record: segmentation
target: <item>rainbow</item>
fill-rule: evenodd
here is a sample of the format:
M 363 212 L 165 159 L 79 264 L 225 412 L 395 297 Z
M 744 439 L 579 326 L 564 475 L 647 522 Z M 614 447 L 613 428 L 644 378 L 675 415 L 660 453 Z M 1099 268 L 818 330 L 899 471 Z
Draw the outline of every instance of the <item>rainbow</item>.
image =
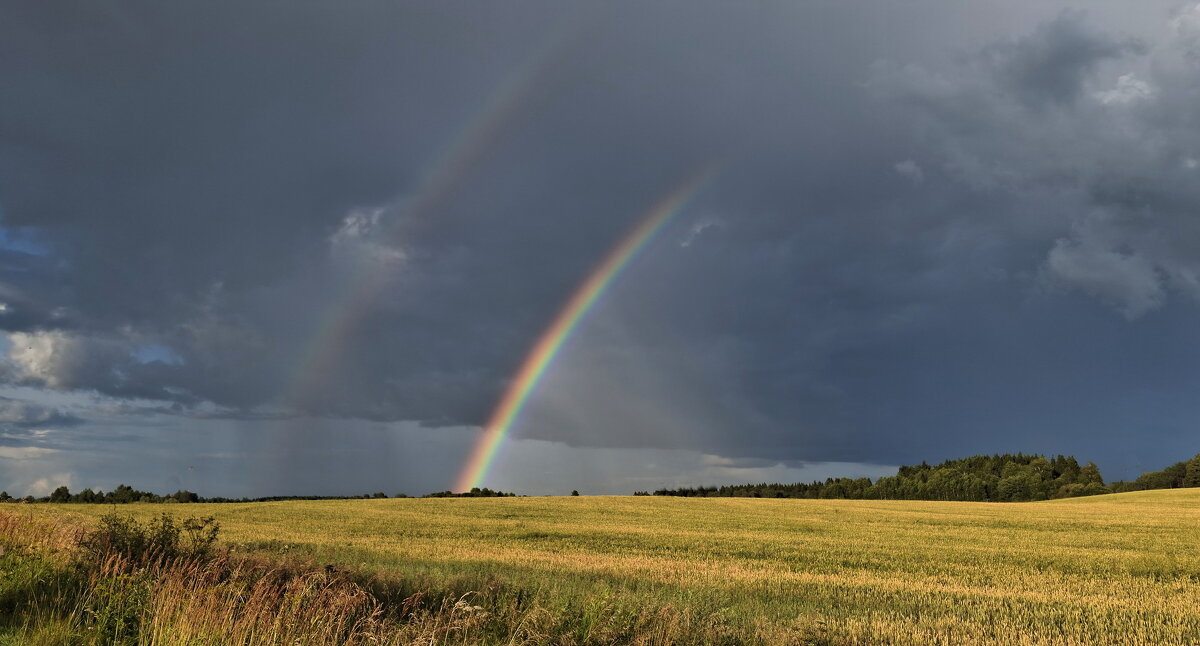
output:
M 460 475 L 453 489 L 460 492 L 480 486 L 497 455 L 499 447 L 549 366 L 580 322 L 621 273 L 656 234 L 715 174 L 716 164 L 708 164 L 659 201 L 589 275 L 568 301 L 534 345 L 496 406 Z
M 545 40 L 522 65 L 517 66 L 492 90 L 481 105 L 426 167 L 405 201 L 384 207 L 397 210 L 403 218 L 419 219 L 434 213 L 485 154 L 491 150 L 520 109 L 535 93 L 542 80 L 551 75 L 559 52 L 578 30 L 578 22 L 572 15 L 554 27 Z M 325 310 L 324 316 L 318 320 L 292 371 L 293 378 L 283 395 L 284 405 L 302 410 L 308 401 L 321 395 L 327 376 L 335 373 L 343 350 L 354 336 L 369 311 L 387 289 L 393 270 L 389 265 L 362 258 L 351 270 L 348 285 Z M 385 230 L 381 236 L 386 240 L 391 232 Z

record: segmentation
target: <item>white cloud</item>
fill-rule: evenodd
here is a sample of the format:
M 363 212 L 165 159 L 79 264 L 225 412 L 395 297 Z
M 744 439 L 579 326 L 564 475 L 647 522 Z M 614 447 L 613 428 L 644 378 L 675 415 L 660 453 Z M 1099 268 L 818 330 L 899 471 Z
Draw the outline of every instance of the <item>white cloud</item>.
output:
M 735 458 L 713 454 L 701 454 L 699 458 L 699 464 L 706 467 L 719 467 L 731 469 L 760 469 L 766 467 L 770 467 L 777 466 L 781 464 L 778 460 L 762 459 L 758 458 Z
M 722 222 L 715 218 L 706 217 L 699 220 L 692 225 L 678 244 L 682 247 L 688 247 L 700 236 L 706 231 L 713 228 L 722 226 Z
M 1134 74 L 1126 74 L 1118 77 L 1116 85 L 1112 88 L 1094 93 L 1094 97 L 1103 104 L 1110 105 L 1122 105 L 1153 98 L 1156 93 L 1153 87 L 1145 81 L 1138 79 Z
M 147 384 L 137 382 L 139 371 L 146 365 L 178 367 L 185 363 L 182 355 L 166 345 L 150 342 L 139 333 L 126 326 L 109 335 L 83 335 L 61 330 L 8 333 L 7 361 L 2 363 L 8 385 L 30 386 L 60 391 L 77 390 L 134 390 Z M 141 391 L 169 392 L 165 386 L 155 383 Z M 196 338 L 191 325 L 182 329 Z M 4 421 L 4 412 L 0 409 L 0 422 Z
M 16 460 L 22 460 L 42 457 L 59 452 L 57 450 L 48 448 L 27 446 L 20 447 L 0 446 L 0 458 Z
M 65 386 L 66 376 L 79 361 L 78 352 L 80 348 L 75 339 L 60 331 L 42 331 L 29 333 L 18 332 L 9 334 L 10 346 L 9 359 L 16 368 L 20 377 L 41 382 L 52 389 Z
M 1162 279 L 1154 264 L 1137 252 L 1123 253 L 1097 245 L 1093 241 L 1060 239 L 1047 256 L 1044 276 L 1054 285 L 1082 290 L 1116 306 L 1127 318 L 1133 319 L 1163 305 L 1167 297 Z
M 355 209 L 346 215 L 340 227 L 328 238 L 335 257 L 367 258 L 379 262 L 401 262 L 407 258 L 407 254 L 400 248 L 389 243 L 386 235 L 388 210 L 386 206 L 367 209 Z
M 1189 41 L 1194 41 L 1200 37 L 1200 3 L 1185 6 L 1170 20 L 1169 25 L 1171 29 L 1178 38 Z
M 0 423 L 15 424 L 23 424 L 47 422 L 58 417 L 56 411 L 47 407 L 23 401 L 0 398 Z
M 71 489 L 73 478 L 71 473 L 60 473 L 40 478 L 31 483 L 25 490 L 24 495 L 41 496 L 46 496 L 60 486 L 66 486 Z
M 915 183 L 921 183 L 924 179 L 924 173 L 920 166 L 912 159 L 908 159 L 897 163 L 893 167 L 897 173 Z

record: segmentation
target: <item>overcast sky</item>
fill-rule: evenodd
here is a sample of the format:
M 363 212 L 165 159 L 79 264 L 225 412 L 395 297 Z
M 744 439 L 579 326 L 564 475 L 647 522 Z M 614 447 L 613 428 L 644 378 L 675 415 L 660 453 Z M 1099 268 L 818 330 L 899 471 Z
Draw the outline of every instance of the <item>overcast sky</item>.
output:
M 1107 479 L 1129 477 L 1195 455 L 1200 440 L 1200 8 L 1181 2 L 558 2 L 2 2 L 0 20 L 0 490 L 43 495 L 55 486 L 112 488 L 120 482 L 164 493 L 183 487 L 208 495 L 423 493 L 450 488 L 495 404 L 533 344 L 587 275 L 656 202 L 713 159 L 719 170 L 632 262 L 576 330 L 531 397 L 485 484 L 526 494 L 619 493 L 670 486 L 889 474 L 899 464 L 996 452 L 1065 453 L 1098 463 Z

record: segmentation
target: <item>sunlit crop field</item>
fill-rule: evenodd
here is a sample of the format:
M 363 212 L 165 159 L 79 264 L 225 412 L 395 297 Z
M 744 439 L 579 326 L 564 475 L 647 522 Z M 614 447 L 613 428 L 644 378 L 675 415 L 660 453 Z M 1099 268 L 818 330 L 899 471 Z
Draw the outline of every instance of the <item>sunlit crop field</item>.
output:
M 287 553 L 361 569 L 398 572 L 432 581 L 484 582 L 492 578 L 527 591 L 547 607 L 600 602 L 626 606 L 671 606 L 730 624 L 738 633 L 773 643 L 890 644 L 1180 644 L 1200 642 L 1200 489 L 1134 493 L 1035 503 L 991 503 L 624 497 L 351 500 L 208 505 L 126 505 L 116 511 L 144 518 L 166 511 L 179 515 L 213 515 L 221 522 L 221 541 L 243 549 Z M 114 508 L 88 505 L 22 506 L 28 513 L 67 516 L 100 515 Z

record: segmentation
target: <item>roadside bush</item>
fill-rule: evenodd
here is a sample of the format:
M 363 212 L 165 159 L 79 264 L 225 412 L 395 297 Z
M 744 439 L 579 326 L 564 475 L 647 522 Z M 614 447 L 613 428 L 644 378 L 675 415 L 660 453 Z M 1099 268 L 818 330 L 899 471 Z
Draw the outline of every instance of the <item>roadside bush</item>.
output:
M 114 512 L 102 517 L 99 528 L 87 534 L 81 542 L 84 552 L 84 558 L 96 562 L 116 553 L 138 563 L 181 558 L 190 559 L 204 559 L 211 555 L 219 530 L 219 524 L 211 517 L 202 518 L 190 517 L 177 524 L 173 517 L 164 513 L 157 518 L 142 524 L 130 517 L 122 517 Z
M 148 611 L 153 581 L 148 571 L 136 573 L 102 576 L 94 576 L 90 585 L 85 611 L 89 616 L 88 627 L 93 631 L 101 643 L 112 646 L 137 646 L 143 617 Z

